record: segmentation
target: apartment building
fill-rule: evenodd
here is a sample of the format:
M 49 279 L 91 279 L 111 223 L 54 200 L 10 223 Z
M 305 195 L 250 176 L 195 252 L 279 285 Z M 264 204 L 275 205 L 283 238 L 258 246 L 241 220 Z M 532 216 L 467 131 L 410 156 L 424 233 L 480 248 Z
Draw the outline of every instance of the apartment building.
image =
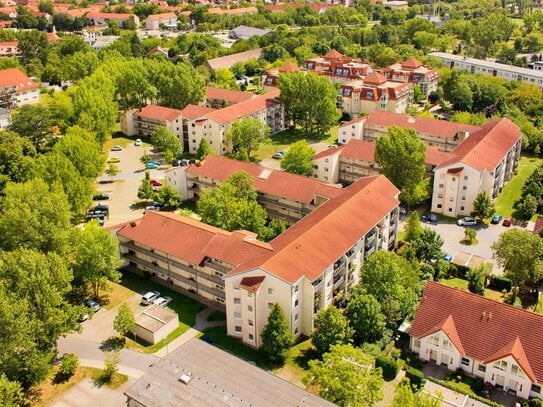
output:
M 410 331 L 410 349 L 423 360 L 445 366 L 453 372 L 460 368 L 467 374 L 524 399 L 542 398 L 543 376 L 543 353 L 540 345 L 543 332 L 543 316 L 470 293 L 429 281 L 426 285 Z
M 98 26 L 107 26 L 107 21 L 113 21 L 117 22 L 120 28 L 124 27 L 126 21 L 133 20 L 136 26 L 139 27 L 140 23 L 139 17 L 134 14 L 106 13 L 91 11 L 86 14 L 86 16 L 89 21 L 89 25 Z
M 502 188 L 512 177 L 520 156 L 522 138 L 519 128 L 507 118 L 486 122 L 480 129 L 472 134 L 450 153 L 454 155 L 450 160 L 438 165 L 434 171 L 434 184 L 432 196 L 432 211 L 449 216 L 458 216 L 469 215 L 473 210 L 473 203 L 477 195 L 482 192 L 486 192 L 493 200 L 498 196 Z
M 39 85 L 17 68 L 6 69 L 0 70 L 0 108 L 11 109 L 14 107 L 39 102 Z
M 484 60 L 441 52 L 432 52 L 429 54 L 441 59 L 448 68 L 466 71 L 499 77 L 509 81 L 517 81 L 538 86 L 543 89 L 543 72 L 539 70 L 535 70 Z
M 126 111 L 121 117 L 121 131 L 125 134 L 130 136 L 134 135 L 138 135 L 146 137 L 150 137 L 157 127 L 163 126 L 182 139 L 182 110 L 174 109 L 156 105 L 148 105 L 140 109 L 134 109 Z
M 374 72 L 370 64 L 362 62 L 359 58 L 353 58 L 344 56 L 336 50 L 332 49 L 323 56 L 309 59 L 304 63 L 304 67 L 307 71 L 311 71 L 321 75 L 327 76 L 330 82 L 343 84 L 353 80 L 362 79 Z
M 414 85 L 418 85 L 423 95 L 427 96 L 432 92 L 437 91 L 439 75 L 435 69 L 425 66 L 415 58 L 411 57 L 404 62 L 393 64 L 388 67 L 379 70 L 388 80 L 397 82 L 410 83 Z
M 157 30 L 163 27 L 167 29 L 177 29 L 177 15 L 172 12 L 168 13 L 164 13 L 152 15 L 149 15 L 146 20 L 146 30 Z
M 334 303 L 339 293 L 347 291 L 358 281 L 358 268 L 364 258 L 377 250 L 386 250 L 395 247 L 399 212 L 397 196 L 399 192 L 383 175 L 361 179 L 345 189 L 336 189 L 337 193 L 275 239 L 268 243 L 258 241 L 253 233 L 242 231 L 227 232 L 175 214 L 149 211 L 140 219 L 122 225 L 117 232 L 120 243 L 121 255 L 131 269 L 138 273 L 148 273 L 155 280 L 215 308 L 226 310 L 228 334 L 240 339 L 249 346 L 261 347 L 260 334 L 266 322 L 269 310 L 274 303 L 279 303 L 285 312 L 293 335 L 297 338 L 311 333 L 314 315 L 322 308 Z M 317 181 L 301 176 L 312 186 Z
M 310 213 L 325 202 L 341 194 L 342 190 L 340 186 L 332 185 L 318 180 L 267 168 L 257 165 L 214 155 L 210 155 L 202 162 L 184 167 L 175 167 L 166 172 L 166 179 L 169 185 L 173 186 L 185 199 L 197 199 L 203 191 L 218 186 L 231 175 L 239 171 L 246 171 L 253 179 L 253 185 L 258 193 L 258 201 L 266 210 L 270 218 L 283 220 L 288 225 L 292 225 Z
M 411 84 L 407 83 L 390 81 L 383 75 L 378 72 L 374 72 L 364 78 L 347 82 L 340 86 L 338 100 L 338 107 L 345 113 L 352 117 L 357 117 L 362 114 L 368 114 L 376 110 L 382 110 L 397 113 L 404 113 L 411 101 Z
M 183 151 L 190 151 L 191 139 L 195 134 L 195 129 L 194 131 L 195 124 L 198 120 L 202 120 L 205 115 L 214 111 L 216 109 L 209 107 L 197 105 L 188 105 L 181 111 L 182 123 L 182 130 L 181 139 L 183 147 Z M 196 150 L 198 146 L 197 144 Z
M 256 96 L 254 93 L 248 92 L 211 87 L 206 87 L 205 98 L 202 105 L 208 107 L 215 109 L 219 109 L 242 102 L 253 98 Z
M 20 55 L 20 53 L 18 49 L 18 41 L 3 41 L 5 42 L 0 42 L 0 57 L 12 57 Z
M 262 78 L 262 83 L 264 91 L 267 92 L 271 91 L 277 88 L 278 80 L 280 75 L 284 73 L 293 72 L 297 72 L 301 69 L 297 65 L 291 62 L 287 62 L 286 64 L 278 68 L 267 70 L 263 73 Z

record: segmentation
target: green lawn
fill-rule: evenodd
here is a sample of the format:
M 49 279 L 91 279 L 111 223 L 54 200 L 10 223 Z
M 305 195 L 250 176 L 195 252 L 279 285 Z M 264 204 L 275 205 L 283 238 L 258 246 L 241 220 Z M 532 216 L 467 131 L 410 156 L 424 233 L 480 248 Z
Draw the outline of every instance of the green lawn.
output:
M 522 156 L 519 162 L 518 168 L 518 172 L 507 185 L 505 185 L 500 195 L 495 202 L 496 213 L 500 214 L 505 217 L 511 217 L 514 211 L 513 205 L 521 196 L 522 188 L 526 180 L 535 169 L 537 167 L 543 163 L 543 159 L 531 157 Z
M 226 319 L 226 315 L 222 312 L 217 310 L 208 315 L 207 320 L 209 322 L 221 321 L 225 321 Z
M 440 283 L 451 287 L 465 291 L 468 291 L 468 281 L 460 278 L 450 278 L 452 279 L 441 280 Z M 504 298 L 502 293 L 498 291 L 486 288 L 484 293 L 484 297 L 490 299 L 500 302 L 503 302 Z

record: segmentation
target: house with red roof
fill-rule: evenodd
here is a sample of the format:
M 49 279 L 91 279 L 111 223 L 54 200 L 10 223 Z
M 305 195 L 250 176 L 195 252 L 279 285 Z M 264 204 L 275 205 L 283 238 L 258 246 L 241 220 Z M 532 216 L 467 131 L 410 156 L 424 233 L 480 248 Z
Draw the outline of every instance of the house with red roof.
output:
M 425 66 L 415 58 L 411 57 L 404 62 L 393 64 L 386 68 L 379 70 L 388 80 L 407 83 L 410 83 L 414 86 L 418 85 L 423 95 L 427 97 L 432 92 L 437 91 L 439 75 L 435 69 Z
M 410 349 L 423 360 L 445 366 L 452 371 L 460 369 L 469 374 L 524 399 L 536 397 L 542 399 L 543 373 L 543 353 L 541 345 L 543 334 L 543 316 L 470 293 L 429 281 L 425 287 L 410 332 Z
M 132 136 L 137 135 L 146 137 L 150 137 L 157 127 L 161 126 L 165 127 L 181 139 L 182 137 L 182 112 L 181 110 L 155 105 L 148 105 L 140 109 L 132 109 L 125 112 L 121 117 L 121 130 L 124 134 Z
M 20 53 L 18 49 L 18 41 L 2 41 L 4 42 L 0 42 L 0 57 L 11 57 L 18 56 Z
M 133 20 L 136 26 L 139 27 L 140 23 L 139 17 L 134 14 L 110 13 L 91 11 L 86 14 L 86 16 L 89 20 L 89 25 L 100 26 L 106 26 L 108 21 L 114 21 L 118 23 L 119 27 L 124 27 L 124 23 L 129 20 Z
M 10 109 L 17 106 L 39 102 L 39 84 L 32 80 L 17 68 L 6 69 L 0 70 L 0 108 L 5 108 Z
M 254 98 L 256 95 L 250 92 L 244 92 L 242 91 L 225 89 L 213 87 L 206 87 L 205 98 L 202 105 L 216 109 L 222 108 L 242 102 Z
M 262 76 L 262 83 L 264 91 L 267 92 L 276 89 L 279 76 L 285 73 L 296 72 L 300 71 L 300 68 L 295 63 L 291 62 L 287 62 L 286 64 L 278 68 L 270 69 L 265 71 Z
M 259 194 L 275 194 L 276 198 L 286 196 L 301 202 L 315 200 L 313 210 L 279 236 L 268 243 L 260 242 L 253 232 L 241 231 L 228 232 L 176 214 L 161 212 L 148 212 L 140 219 L 122 225 L 117 231 L 121 255 L 131 270 L 141 274 L 148 273 L 155 280 L 212 307 L 226 311 L 228 334 L 238 338 L 248 345 L 257 348 L 261 346 L 260 334 L 267 320 L 268 313 L 274 303 L 279 303 L 287 315 L 290 330 L 296 338 L 311 334 L 314 315 L 322 308 L 334 303 L 339 293 L 349 291 L 358 280 L 358 273 L 353 272 L 368 255 L 378 250 L 385 250 L 395 247 L 399 212 L 398 190 L 383 176 L 366 177 L 343 189 L 327 185 L 316 180 L 214 156 L 209 156 L 200 164 L 181 168 L 208 181 L 207 186 L 215 185 L 218 180 L 212 181 L 221 168 L 245 170 L 251 174 Z
M 374 72 L 370 64 L 362 62 L 359 58 L 355 58 L 344 56 L 336 50 L 332 49 L 325 54 L 324 56 L 311 58 L 305 61 L 303 66 L 307 71 L 311 71 L 321 75 L 327 76 L 332 83 L 338 83 L 342 84 L 357 79 L 361 79 Z
M 146 30 L 158 30 L 162 26 L 168 29 L 177 29 L 177 15 L 171 11 L 170 13 L 166 13 L 151 15 L 148 16 L 146 20 Z

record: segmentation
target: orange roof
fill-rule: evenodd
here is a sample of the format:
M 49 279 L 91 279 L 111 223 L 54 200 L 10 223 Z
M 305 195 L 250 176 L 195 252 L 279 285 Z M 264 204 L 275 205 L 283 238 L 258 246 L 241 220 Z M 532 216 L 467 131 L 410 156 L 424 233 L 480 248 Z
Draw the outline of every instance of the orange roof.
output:
M 252 93 L 234 90 L 229 90 L 220 88 L 210 87 L 206 87 L 206 99 L 217 100 L 224 100 L 231 104 L 236 104 L 246 100 L 252 99 L 256 95 Z
M 227 14 L 228 15 L 250 14 L 253 14 L 258 13 L 258 9 L 255 7 L 247 7 L 243 8 L 229 9 L 215 8 L 211 8 L 206 11 L 209 13 L 221 15 Z
M 527 375 L 537 379 L 539 383 L 543 382 L 543 349 L 540 344 L 543 336 L 543 316 L 467 292 L 459 290 L 429 281 L 426 285 L 409 335 L 420 339 L 436 325 L 446 320 L 450 315 L 454 320 L 454 325 L 466 356 L 482 361 L 491 362 L 510 355 L 518 362 Z
M 381 110 L 374 110 L 369 115 L 366 122 L 367 126 L 380 126 L 384 127 L 399 126 L 403 128 L 410 128 L 414 129 L 419 133 L 433 135 L 437 137 L 448 138 L 456 138 L 459 131 L 464 131 L 472 133 L 480 129 L 480 127 L 465 124 L 442 120 L 419 117 L 415 117 L 405 114 L 400 114 L 388 112 Z
M 413 57 L 411 57 L 405 61 L 402 64 L 401 62 L 401 67 L 405 69 L 416 69 L 423 65 L 422 64 L 422 63 L 415 58 Z
M 147 17 L 147 21 L 159 21 L 163 19 L 176 19 L 177 17 L 175 13 L 171 12 L 172 13 L 166 13 L 150 15 Z
M 343 58 L 343 55 L 336 50 L 334 49 L 332 49 L 326 53 L 323 57 L 325 59 L 338 59 Z
M 278 98 L 281 92 L 277 89 L 264 94 L 256 96 L 252 98 L 219 110 L 216 110 L 206 115 L 207 119 L 212 120 L 218 123 L 229 123 L 251 115 L 266 108 L 273 100 Z
M 240 285 L 240 287 L 252 292 L 257 292 L 265 278 L 265 276 L 255 276 L 253 277 L 245 277 L 241 280 Z
M 133 114 L 140 117 L 142 117 L 163 121 L 171 121 L 176 119 L 183 114 L 181 110 L 155 105 L 148 105 Z
M 232 174 L 239 171 L 244 171 L 252 176 L 254 187 L 257 191 L 289 199 L 298 202 L 308 203 L 312 202 L 316 195 L 332 198 L 342 193 L 342 189 L 334 185 L 328 184 L 316 179 L 297 175 L 285 172 L 265 168 L 258 165 L 214 155 L 210 155 L 198 165 L 194 164 L 187 167 L 187 174 L 199 175 L 204 176 L 220 181 L 224 181 Z
M 10 68 L 8 69 L 0 70 L 0 89 L 15 86 L 17 92 L 38 88 L 38 84 L 32 80 L 21 71 L 17 68 Z
M 485 123 L 480 130 L 473 133 L 451 152 L 459 158 L 455 161 L 460 161 L 473 167 L 481 171 L 486 170 L 492 171 L 496 168 L 515 144 L 522 139 L 519 127 L 506 118 L 503 118 Z M 451 164 L 449 162 L 442 165 Z
M 112 13 L 93 12 L 89 12 L 86 16 L 90 19 L 96 18 L 97 19 L 112 19 L 123 20 L 127 19 L 134 18 L 137 16 L 134 14 Z
M 419 337 L 425 337 L 432 334 L 442 330 L 447 336 L 454 345 L 461 355 L 465 355 L 465 352 L 458 334 L 454 321 L 453 316 L 450 314 L 449 316 L 439 323 L 435 325 L 426 332 Z
M 300 70 L 299 66 L 289 61 L 284 65 L 278 68 L 278 71 L 282 73 L 285 72 L 296 72 Z
M 378 72 L 374 71 L 374 72 L 367 76 L 364 80 L 364 84 L 378 85 L 383 84 L 387 81 L 386 77 L 385 77 L 381 74 Z
M 193 264 L 201 264 L 208 257 L 213 257 L 234 266 L 243 263 L 256 257 L 260 257 L 272 250 L 270 245 L 256 240 L 256 234 L 244 231 L 229 232 L 171 212 L 161 212 L 147 211 L 142 218 L 133 222 L 128 222 L 117 231 L 118 235 L 132 240 L 173 256 L 186 260 Z
M 400 204 L 397 198 L 399 191 L 386 177 L 379 175 L 362 178 L 341 191 L 340 195 L 323 204 L 270 242 L 274 251 L 262 258 L 249 261 L 228 273 L 227 277 L 260 268 L 285 281 L 294 284 L 304 276 L 312 280 L 318 278 L 324 270 L 336 261 L 362 237 L 374 227 L 392 210 Z
M 251 59 L 258 59 L 262 54 L 262 48 L 251 50 L 237 53 L 221 57 L 208 60 L 207 63 L 212 70 L 215 70 L 221 68 L 229 68 L 237 62 L 245 62 Z
M 181 116 L 185 119 L 193 120 L 199 117 L 204 116 L 208 113 L 215 111 L 215 109 L 198 105 L 195 105 L 189 104 L 181 111 L 180 112 Z
M 18 41 L 3 41 L 5 42 L 0 42 L 0 47 L 17 47 L 18 45 Z
M 364 122 L 366 119 L 366 117 L 364 116 L 360 117 L 359 117 L 344 123 L 339 126 L 340 128 L 346 126 L 347 126 L 361 122 Z
M 60 40 L 60 38 L 57 34 L 52 32 L 51 33 L 47 32 L 49 33 L 46 33 L 47 38 L 49 42 L 52 42 Z

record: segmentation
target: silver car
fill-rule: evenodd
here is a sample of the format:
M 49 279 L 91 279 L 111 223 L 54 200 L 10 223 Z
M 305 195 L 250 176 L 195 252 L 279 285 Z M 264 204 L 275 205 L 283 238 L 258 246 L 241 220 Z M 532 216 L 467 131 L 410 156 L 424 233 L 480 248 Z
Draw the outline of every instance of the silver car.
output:
M 162 307 L 166 307 L 171 303 L 172 299 L 171 297 L 167 296 L 157 297 L 153 302 L 154 304 L 159 306 Z
M 141 304 L 145 305 L 149 305 L 153 303 L 153 301 L 159 297 L 160 297 L 161 293 L 157 291 L 149 291 L 143 295 L 141 300 Z

